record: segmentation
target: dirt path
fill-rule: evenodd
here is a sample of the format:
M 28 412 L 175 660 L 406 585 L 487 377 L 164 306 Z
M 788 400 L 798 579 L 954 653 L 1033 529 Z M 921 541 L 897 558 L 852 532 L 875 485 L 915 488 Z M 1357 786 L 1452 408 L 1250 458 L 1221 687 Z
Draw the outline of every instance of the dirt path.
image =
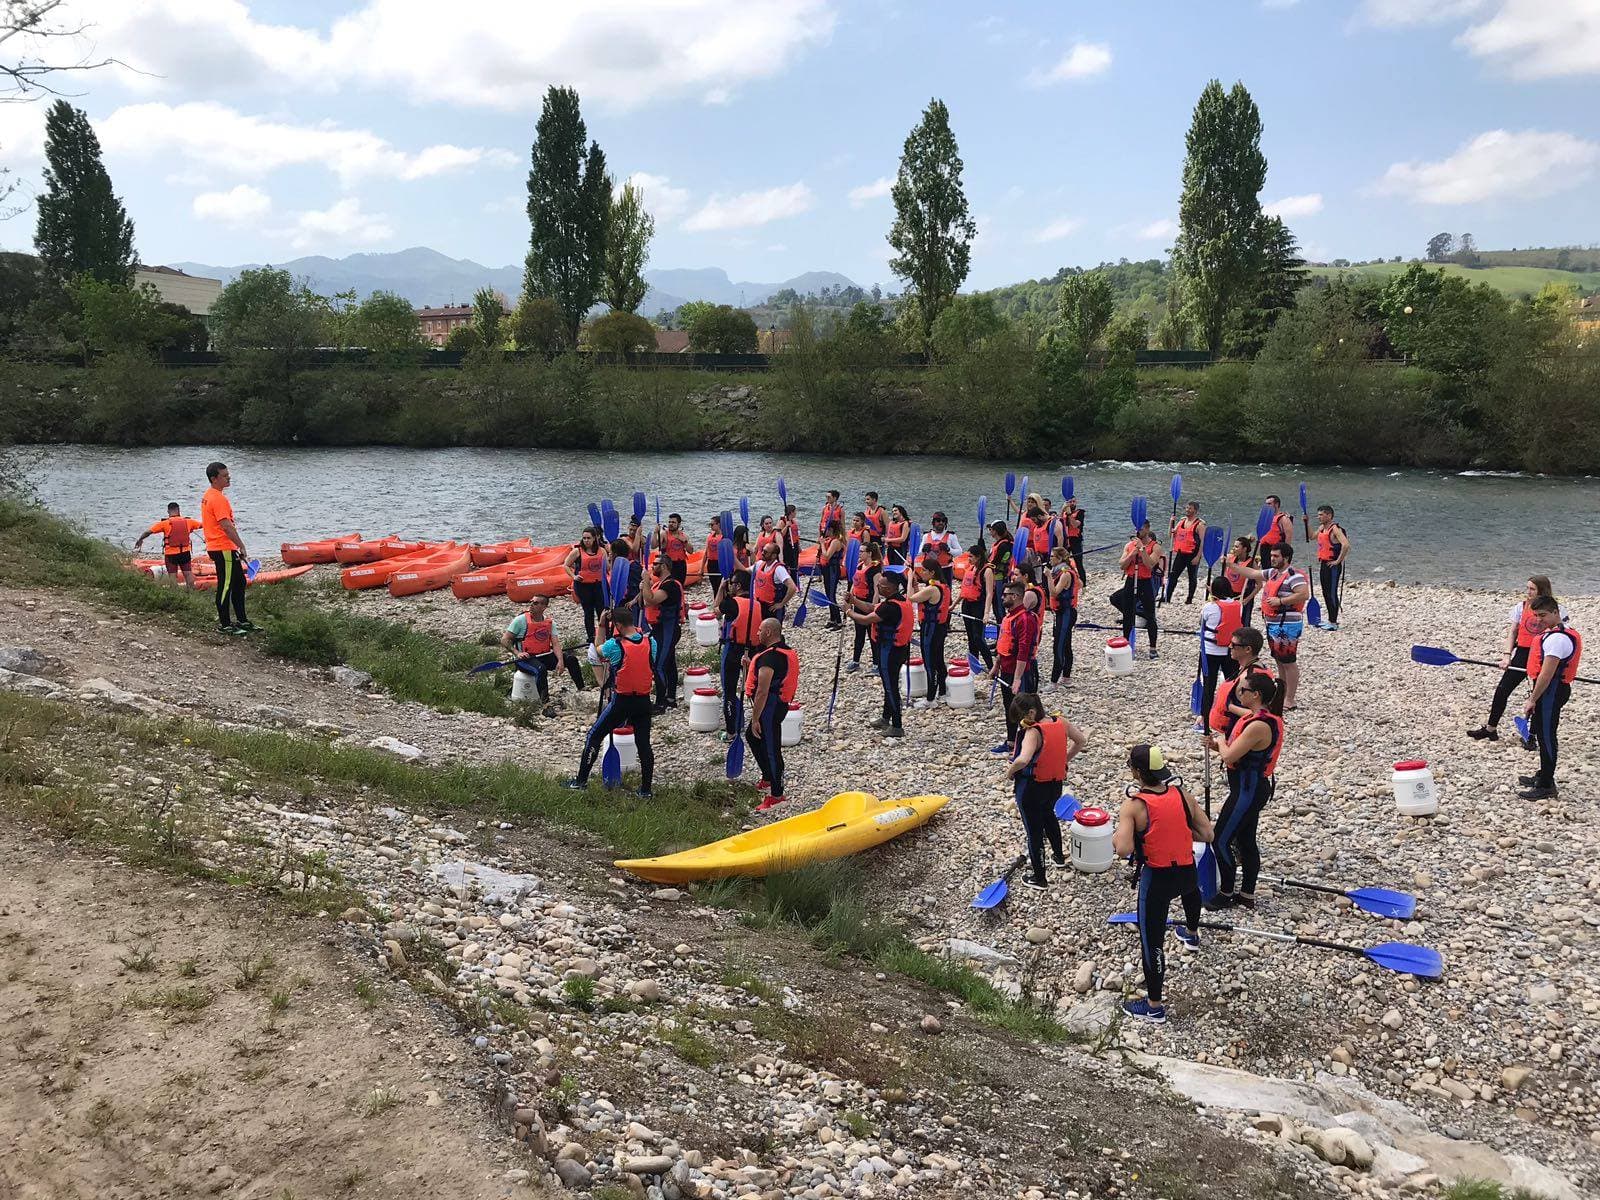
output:
M 510 1193 L 505 1136 L 487 1119 L 480 1094 L 462 1063 L 457 1040 L 411 992 L 357 966 L 331 938 L 312 939 L 307 924 L 269 918 L 247 898 L 210 885 L 173 881 L 39 842 L 16 846 L 10 830 L 0 842 L 0 1161 L 0 1194 L 19 1198 L 252 1197 L 500 1197 Z

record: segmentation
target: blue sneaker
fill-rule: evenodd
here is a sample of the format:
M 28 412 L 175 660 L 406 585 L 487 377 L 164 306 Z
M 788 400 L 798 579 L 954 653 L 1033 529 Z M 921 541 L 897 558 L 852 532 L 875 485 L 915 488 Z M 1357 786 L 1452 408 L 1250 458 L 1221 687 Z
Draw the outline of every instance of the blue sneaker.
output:
M 1009 743 L 1003 743 L 992 747 L 990 753 L 997 755 L 1010 753 L 1011 747 Z
M 573 791 L 583 791 L 587 790 L 587 782 L 573 778 L 565 781 L 562 785 L 566 790 Z
M 1156 1024 L 1165 1024 L 1167 1017 L 1165 1005 L 1152 1005 L 1147 999 L 1141 998 L 1136 1000 L 1127 1001 L 1122 1004 L 1122 1010 L 1126 1015 Z
M 1197 952 L 1200 948 L 1200 939 L 1198 933 L 1190 930 L 1185 926 L 1180 925 L 1174 927 L 1174 933 L 1179 942 L 1186 948 Z

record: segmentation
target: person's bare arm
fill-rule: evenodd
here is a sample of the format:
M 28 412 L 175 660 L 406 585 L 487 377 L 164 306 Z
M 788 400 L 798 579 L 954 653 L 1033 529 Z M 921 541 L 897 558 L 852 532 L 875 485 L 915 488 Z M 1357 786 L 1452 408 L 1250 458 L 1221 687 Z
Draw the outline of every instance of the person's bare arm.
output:
M 750 726 L 753 737 L 758 740 L 762 737 L 760 715 L 764 711 L 769 695 L 774 670 L 769 666 L 762 666 L 757 673 L 757 684 L 752 705 L 752 710 L 755 717 Z
M 1180 789 L 1185 802 L 1190 828 L 1198 840 L 1209 844 L 1214 840 L 1215 832 L 1213 823 L 1206 815 L 1195 799 L 1186 789 Z
M 1008 780 L 1013 778 L 1032 763 L 1042 744 L 1042 735 L 1035 726 L 1030 728 L 1023 734 L 1017 757 L 1006 767 L 1005 776 Z
M 1137 829 L 1136 825 L 1138 809 L 1144 807 L 1143 801 L 1137 801 L 1130 797 L 1124 797 L 1113 833 L 1113 851 L 1119 857 L 1127 857 L 1134 854 Z

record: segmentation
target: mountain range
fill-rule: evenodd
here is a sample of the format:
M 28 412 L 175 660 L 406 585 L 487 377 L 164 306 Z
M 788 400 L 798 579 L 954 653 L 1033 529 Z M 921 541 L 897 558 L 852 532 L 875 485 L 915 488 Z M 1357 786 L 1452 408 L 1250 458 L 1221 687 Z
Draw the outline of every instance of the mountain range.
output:
M 391 253 L 357 253 L 339 259 L 311 255 L 273 264 L 306 281 L 313 290 L 326 295 L 353 289 L 361 298 L 377 290 L 396 292 L 418 307 L 470 303 L 475 291 L 486 286 L 499 290 L 514 304 L 521 290 L 522 266 L 489 267 L 466 259 L 455 259 L 423 246 Z M 649 270 L 644 273 L 649 289 L 639 311 L 648 317 L 693 300 L 752 307 L 786 287 L 802 294 L 829 286 L 851 286 L 852 280 L 835 272 L 811 271 L 777 283 L 733 281 L 721 267 Z M 256 263 L 228 266 L 179 261 L 170 265 L 189 274 L 230 282 L 243 271 L 264 265 Z

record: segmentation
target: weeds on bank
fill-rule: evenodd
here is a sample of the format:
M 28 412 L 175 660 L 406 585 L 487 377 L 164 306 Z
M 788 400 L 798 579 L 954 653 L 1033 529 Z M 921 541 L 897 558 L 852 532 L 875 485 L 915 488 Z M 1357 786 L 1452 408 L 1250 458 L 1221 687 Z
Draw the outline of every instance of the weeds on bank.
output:
M 1507 1190 L 1497 1182 L 1476 1178 L 1464 1178 L 1442 1187 L 1442 1200 L 1536 1200 L 1536 1194 L 1526 1189 Z
M 370 1090 L 362 1099 L 361 1110 L 364 1117 L 375 1118 L 400 1105 L 402 1098 L 392 1089 L 385 1086 L 378 1086 Z

